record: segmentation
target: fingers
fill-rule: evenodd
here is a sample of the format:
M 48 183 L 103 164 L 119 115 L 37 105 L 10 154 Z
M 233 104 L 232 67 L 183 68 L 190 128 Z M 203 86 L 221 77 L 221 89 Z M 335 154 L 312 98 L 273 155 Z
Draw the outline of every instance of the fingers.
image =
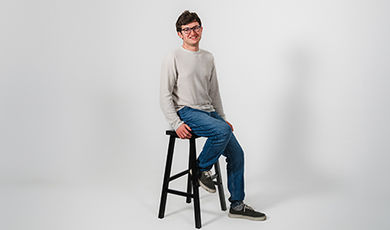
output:
M 234 129 L 232 125 L 231 126 L 231 122 L 230 124 L 227 120 L 226 123 L 230 126 L 232 131 L 234 131 Z
M 184 124 L 186 129 L 185 130 L 186 138 L 191 138 L 192 136 L 191 131 L 193 130 L 186 124 Z
M 186 125 L 185 124 L 185 129 L 183 129 L 182 135 L 184 136 L 181 138 L 186 139 L 184 138 L 188 139 L 192 137 L 192 134 L 190 132 L 191 129 Z
M 182 139 L 188 139 L 192 137 L 192 134 L 186 130 L 183 131 L 179 133 L 178 132 L 178 136 Z
M 176 131 L 176 132 L 179 137 L 179 138 L 184 139 L 188 139 L 192 137 L 192 135 L 190 131 L 191 131 L 191 128 L 186 124 L 184 124 L 180 126 Z
M 185 128 L 189 131 L 193 131 L 192 130 L 187 124 L 184 124 Z

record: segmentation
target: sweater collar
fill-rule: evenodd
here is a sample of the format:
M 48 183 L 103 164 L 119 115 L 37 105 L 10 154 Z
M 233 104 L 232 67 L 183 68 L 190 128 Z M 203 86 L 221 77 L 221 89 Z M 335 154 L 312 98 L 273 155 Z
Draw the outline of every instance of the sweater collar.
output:
M 181 46 L 179 47 L 184 51 L 189 53 L 196 54 L 200 53 L 201 49 L 198 49 L 198 51 L 193 51 L 186 49 Z

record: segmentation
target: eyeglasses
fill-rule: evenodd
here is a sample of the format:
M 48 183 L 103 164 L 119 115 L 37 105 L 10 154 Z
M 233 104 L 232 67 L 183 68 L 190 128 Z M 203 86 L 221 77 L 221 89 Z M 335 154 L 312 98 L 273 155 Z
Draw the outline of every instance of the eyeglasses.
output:
M 191 28 L 188 27 L 180 30 L 185 34 L 190 34 L 192 29 L 193 31 L 198 33 L 200 31 L 201 27 L 202 26 L 196 25 L 198 26 L 195 26 Z

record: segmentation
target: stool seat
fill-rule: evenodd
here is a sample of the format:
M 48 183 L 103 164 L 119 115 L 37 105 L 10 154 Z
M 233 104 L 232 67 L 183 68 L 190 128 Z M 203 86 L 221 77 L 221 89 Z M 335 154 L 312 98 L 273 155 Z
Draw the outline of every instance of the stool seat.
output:
M 166 130 L 166 135 L 170 136 L 169 141 L 167 159 L 165 167 L 164 177 L 161 196 L 159 212 L 158 218 L 164 218 L 167 197 L 168 193 L 172 194 L 186 197 L 186 202 L 190 203 L 192 198 L 194 204 L 195 228 L 201 228 L 201 224 L 200 205 L 199 196 L 198 169 L 196 157 L 196 145 L 195 140 L 200 137 L 192 133 L 192 137 L 188 139 L 190 144 L 189 153 L 189 163 L 187 169 L 175 175 L 171 176 L 172 158 L 173 158 L 174 146 L 176 138 L 179 138 L 174 130 Z M 212 177 L 212 179 L 217 179 L 214 182 L 218 189 L 219 196 L 221 208 L 223 211 L 227 210 L 226 205 L 219 163 L 218 159 L 214 165 L 215 173 Z M 187 182 L 187 190 L 186 192 L 174 190 L 169 188 L 169 182 L 185 175 L 188 175 Z
M 175 136 L 173 137 L 179 138 L 175 130 L 167 130 L 166 133 L 166 135 Z M 192 134 L 192 138 L 198 138 L 201 137 L 196 135 L 196 134 L 190 133 Z

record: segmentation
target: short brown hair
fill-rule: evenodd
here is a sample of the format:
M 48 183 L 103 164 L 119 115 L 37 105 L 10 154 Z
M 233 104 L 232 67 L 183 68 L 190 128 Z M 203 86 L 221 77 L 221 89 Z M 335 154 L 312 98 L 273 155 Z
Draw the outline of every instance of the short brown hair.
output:
M 187 10 L 181 14 L 177 20 L 176 24 L 176 28 L 177 32 L 181 32 L 182 29 L 181 26 L 184 25 L 188 24 L 192 22 L 198 22 L 200 26 L 202 26 L 201 21 L 197 14 L 194 12 L 190 12 Z

